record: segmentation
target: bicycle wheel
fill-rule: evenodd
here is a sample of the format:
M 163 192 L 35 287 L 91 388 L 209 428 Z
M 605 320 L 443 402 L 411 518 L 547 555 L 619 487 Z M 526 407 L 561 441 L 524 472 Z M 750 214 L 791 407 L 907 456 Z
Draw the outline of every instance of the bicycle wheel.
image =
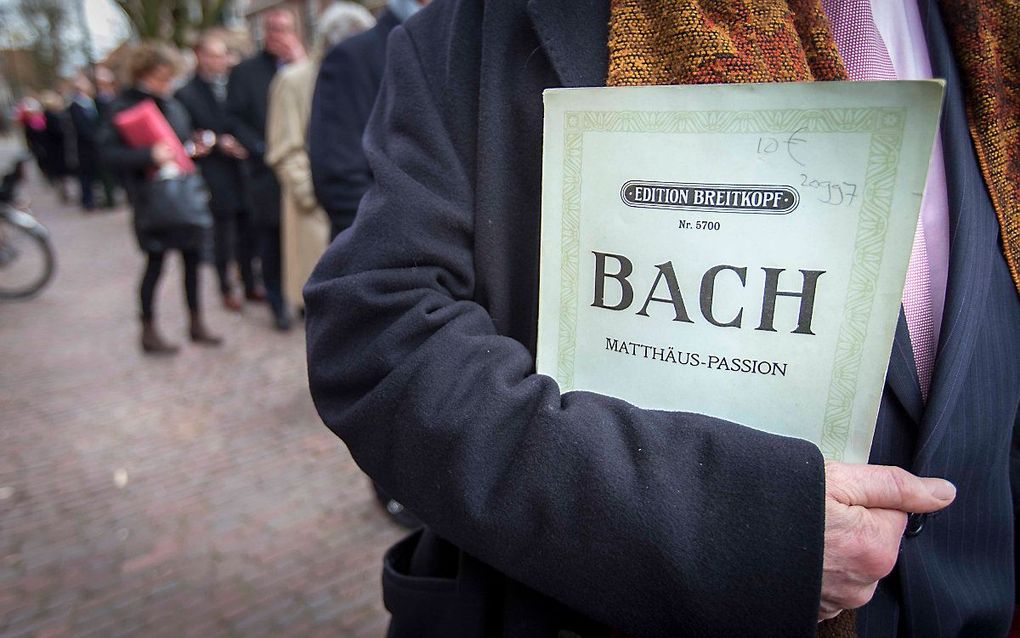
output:
M 53 274 L 55 265 L 53 252 L 46 238 L 38 235 L 4 217 L 0 217 L 0 299 L 25 299 L 37 294 L 48 282 Z

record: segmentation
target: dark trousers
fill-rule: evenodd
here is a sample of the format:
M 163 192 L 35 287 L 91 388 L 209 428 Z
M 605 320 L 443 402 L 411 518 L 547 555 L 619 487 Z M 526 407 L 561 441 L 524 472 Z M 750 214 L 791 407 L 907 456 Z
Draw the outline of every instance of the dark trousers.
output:
M 214 260 L 221 293 L 226 295 L 232 292 L 234 284 L 230 274 L 230 263 L 236 263 L 239 271 L 245 292 L 252 293 L 258 287 L 253 264 L 256 256 L 255 239 L 250 223 L 250 213 L 243 209 L 236 209 L 232 211 L 214 211 Z
M 282 290 L 281 237 L 279 226 L 258 226 L 259 252 L 263 281 L 266 291 L 266 295 L 274 316 L 278 318 L 288 316 Z
M 116 202 L 116 193 L 117 185 L 116 178 L 112 172 L 101 166 L 99 169 L 99 180 L 101 181 L 104 195 L 104 207 L 111 208 L 115 206 Z
M 90 211 L 95 208 L 95 201 L 93 189 L 96 176 L 94 171 L 83 165 L 79 167 L 79 179 L 81 194 L 81 205 L 84 210 Z
M 157 286 L 161 277 L 166 252 L 146 252 L 148 260 L 143 275 L 140 286 L 141 315 L 143 320 L 150 321 L 154 319 L 154 299 Z M 195 313 L 200 311 L 200 303 L 198 283 L 198 272 L 201 259 L 201 252 L 197 250 L 191 251 L 182 251 L 183 265 L 183 275 L 187 304 L 190 311 Z

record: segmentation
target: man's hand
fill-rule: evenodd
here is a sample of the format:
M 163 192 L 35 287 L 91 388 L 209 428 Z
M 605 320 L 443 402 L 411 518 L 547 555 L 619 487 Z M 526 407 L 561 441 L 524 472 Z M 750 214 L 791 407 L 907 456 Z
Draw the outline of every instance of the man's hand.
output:
M 239 143 L 235 137 L 229 134 L 221 134 L 217 139 L 217 145 L 223 153 L 233 158 L 242 160 L 248 158 L 248 151 Z
M 215 134 L 207 130 L 199 130 L 194 132 L 192 138 L 192 142 L 194 146 L 191 155 L 192 158 L 201 158 L 207 156 L 211 152 L 212 148 L 215 144 Z
M 296 34 L 291 33 L 289 34 L 283 34 L 271 41 L 267 40 L 266 47 L 269 52 L 286 64 L 294 63 L 303 59 L 307 56 L 303 44 Z
M 302 42 L 296 35 L 286 40 L 287 45 L 283 58 L 288 64 L 303 60 L 306 56 L 306 51 Z
M 823 574 L 819 620 L 833 618 L 843 610 L 863 606 L 873 597 L 879 580 L 891 572 L 897 561 L 900 541 L 906 525 L 908 513 L 929 513 L 943 509 L 955 499 L 956 488 L 947 481 L 935 478 L 920 478 L 898 467 L 844 464 L 837 462 L 826 462 L 826 488 Z

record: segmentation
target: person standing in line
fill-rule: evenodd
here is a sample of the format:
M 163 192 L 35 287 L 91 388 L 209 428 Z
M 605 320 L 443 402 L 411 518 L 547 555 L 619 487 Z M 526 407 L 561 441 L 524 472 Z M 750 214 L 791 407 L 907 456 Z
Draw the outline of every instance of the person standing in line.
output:
M 118 93 L 118 88 L 115 74 L 109 67 L 99 65 L 95 67 L 94 71 L 95 89 L 95 103 L 101 119 L 108 113 L 108 108 L 116 98 Z
M 271 84 L 267 129 L 266 163 L 274 170 L 283 189 L 283 211 L 282 224 L 284 296 L 293 305 L 303 310 L 301 290 L 330 240 L 330 225 L 328 217 L 318 204 L 313 189 L 307 151 L 307 134 L 312 94 L 323 51 L 341 41 L 374 26 L 375 20 L 365 8 L 353 2 L 341 1 L 330 6 L 319 16 L 314 44 L 309 57 L 281 70 Z
M 81 206 L 86 212 L 95 210 L 94 185 L 98 177 L 99 163 L 99 153 L 96 138 L 100 121 L 98 112 L 93 96 L 93 85 L 84 74 L 78 73 L 73 82 L 74 92 L 67 110 L 75 132 L 76 151 L 77 155 Z
M 61 202 L 66 204 L 70 199 L 66 178 L 73 172 L 69 156 L 69 148 L 70 136 L 63 98 L 56 91 L 48 90 L 42 93 L 41 98 L 45 120 L 45 127 L 41 136 L 43 162 L 40 166 L 50 185 L 56 190 Z
M 210 192 L 210 207 L 214 221 L 214 260 L 224 307 L 233 311 L 242 310 L 242 301 L 235 288 L 230 266 L 236 262 L 242 281 L 245 297 L 250 300 L 262 300 L 265 296 L 257 282 L 254 266 L 255 249 L 250 220 L 250 205 L 246 197 L 242 161 L 248 158 L 248 152 L 229 131 L 225 106 L 227 95 L 228 52 L 226 42 L 218 31 L 208 31 L 200 37 L 195 47 L 196 67 L 194 76 L 174 96 L 188 111 L 193 127 L 213 140 L 211 152 L 197 161 Z
M 94 102 L 100 123 L 108 116 L 109 107 L 117 95 L 117 84 L 115 74 L 107 66 L 96 66 L 94 70 L 95 90 Z M 102 204 L 104 208 L 113 208 L 116 204 L 116 194 L 118 186 L 113 172 L 100 161 L 98 168 L 99 179 L 102 185 L 104 200 Z
M 330 218 L 332 238 L 351 225 L 362 197 L 372 183 L 372 173 L 362 147 L 362 138 L 381 83 L 386 60 L 386 42 L 391 31 L 428 3 L 428 0 L 389 0 L 387 7 L 374 27 L 333 47 L 323 59 L 316 84 L 309 125 L 308 148 L 316 197 Z
M 281 276 L 281 245 L 280 236 L 281 190 L 275 175 L 265 161 L 266 142 L 265 136 L 270 84 L 281 66 L 304 59 L 306 53 L 297 33 L 296 19 L 293 13 L 284 9 L 273 9 L 265 15 L 262 23 L 265 36 L 264 48 L 253 57 L 238 64 L 231 73 L 228 83 L 226 110 L 228 118 L 228 129 L 238 140 L 247 152 L 248 184 L 254 224 L 257 233 L 263 280 L 276 329 L 282 331 L 290 330 L 292 320 L 283 294 Z
M 210 150 L 202 144 L 191 141 L 192 131 L 186 109 L 172 97 L 173 81 L 177 73 L 178 64 L 176 52 L 162 45 L 143 44 L 131 56 L 130 69 L 133 85 L 124 91 L 110 106 L 109 117 L 103 121 L 99 134 L 100 151 L 107 165 L 118 172 L 134 212 L 136 238 L 147 259 L 139 289 L 142 322 L 141 347 L 145 353 L 159 355 L 175 354 L 179 348 L 164 339 L 156 325 L 155 294 L 163 269 L 166 253 L 172 250 L 180 251 L 182 257 L 184 286 L 190 317 L 189 335 L 192 341 L 200 345 L 217 346 L 223 340 L 209 331 L 204 320 L 201 304 L 199 275 L 202 252 L 206 239 L 206 229 L 197 226 L 183 225 L 156 230 L 140 228 L 138 221 L 151 205 L 147 183 L 160 168 L 175 163 L 174 151 L 163 142 L 150 147 L 130 147 L 121 135 L 113 121 L 116 115 L 147 100 L 152 100 L 186 148 L 192 148 L 191 156 L 199 157 Z
M 35 97 L 28 95 L 19 104 L 16 118 L 22 129 L 25 145 L 34 159 L 39 170 L 45 175 L 45 146 L 44 142 L 46 122 L 40 102 Z
M 362 139 L 380 87 L 386 62 L 386 44 L 391 31 L 428 4 L 429 0 L 389 0 L 386 9 L 372 29 L 339 43 L 331 49 L 323 60 L 316 83 L 309 124 L 308 149 L 315 195 L 329 217 L 331 240 L 352 224 L 362 197 L 372 184 L 373 175 L 362 146 Z M 392 520 L 403 527 L 415 529 L 421 522 L 398 501 L 392 498 L 377 482 L 372 482 L 377 500 Z

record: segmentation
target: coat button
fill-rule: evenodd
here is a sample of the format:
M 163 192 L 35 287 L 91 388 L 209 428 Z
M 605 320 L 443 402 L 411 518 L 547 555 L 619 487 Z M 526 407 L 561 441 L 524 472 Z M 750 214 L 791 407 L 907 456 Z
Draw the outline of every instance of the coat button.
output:
M 921 514 L 914 513 L 909 514 L 905 532 L 905 537 L 916 537 L 921 533 L 925 526 L 925 522 L 927 518 L 928 514 Z

